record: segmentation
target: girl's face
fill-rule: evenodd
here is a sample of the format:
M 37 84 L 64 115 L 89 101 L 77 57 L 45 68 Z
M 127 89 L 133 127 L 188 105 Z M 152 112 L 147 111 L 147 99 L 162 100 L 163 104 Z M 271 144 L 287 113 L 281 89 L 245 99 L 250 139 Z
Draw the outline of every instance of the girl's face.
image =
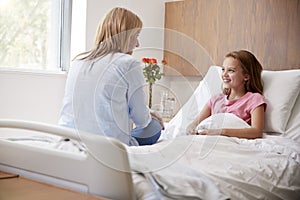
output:
M 243 73 L 242 67 L 240 66 L 240 62 L 236 59 L 232 57 L 226 57 L 223 63 L 222 72 L 222 76 L 223 84 L 224 88 L 230 88 L 233 90 L 240 91 L 245 89 L 244 86 L 246 79 L 247 81 L 249 77 L 248 75 Z

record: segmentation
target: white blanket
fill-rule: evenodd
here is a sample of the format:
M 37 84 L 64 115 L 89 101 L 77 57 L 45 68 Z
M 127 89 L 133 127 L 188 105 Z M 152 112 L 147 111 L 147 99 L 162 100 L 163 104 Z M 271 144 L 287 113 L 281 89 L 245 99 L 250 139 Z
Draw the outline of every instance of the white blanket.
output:
M 164 141 L 151 146 L 137 147 L 132 147 L 128 148 L 130 160 L 133 170 L 143 174 L 150 180 L 152 180 L 152 185 L 157 191 L 153 190 L 151 194 L 140 194 L 141 198 L 149 197 L 149 199 L 153 199 L 158 198 L 160 194 L 162 198 L 181 199 L 195 198 L 204 199 L 225 199 L 229 197 L 232 199 L 296 199 L 300 197 L 300 148 L 298 143 L 286 138 L 275 136 L 252 140 L 221 136 L 201 136 L 184 136 L 178 137 L 172 140 Z M 239 123 L 238 128 L 242 125 L 241 121 L 235 117 L 225 115 L 225 120 L 220 126 L 235 126 Z M 149 191 L 149 188 L 145 188 L 145 183 L 141 184 L 141 177 L 134 179 L 143 188 L 137 188 L 137 191 L 141 193 L 144 189 Z M 213 119 L 223 119 L 214 116 L 204 123 L 213 125 Z
M 33 146 L 41 148 L 57 150 L 64 152 L 83 155 L 86 155 L 86 148 L 84 144 L 80 142 L 73 140 L 68 139 L 63 137 L 51 134 L 43 133 L 35 131 L 24 130 L 10 129 L 6 129 L 2 128 L 4 129 L 0 129 L 0 140 L 7 140 L 12 142 L 19 143 L 25 145 Z

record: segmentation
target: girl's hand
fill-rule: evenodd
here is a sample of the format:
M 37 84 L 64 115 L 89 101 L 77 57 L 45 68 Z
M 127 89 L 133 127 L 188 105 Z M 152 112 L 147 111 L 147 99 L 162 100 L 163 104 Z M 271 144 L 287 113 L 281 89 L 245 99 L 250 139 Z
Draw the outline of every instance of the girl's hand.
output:
M 197 134 L 202 135 L 221 135 L 222 133 L 222 129 L 204 129 L 197 132 L 199 133 Z
M 193 123 L 191 123 L 186 129 L 186 134 L 189 135 L 193 135 L 197 134 L 197 132 L 196 127 L 198 126 Z
M 203 130 L 198 130 L 197 133 L 197 135 L 208 135 L 209 134 L 208 129 L 201 129 Z

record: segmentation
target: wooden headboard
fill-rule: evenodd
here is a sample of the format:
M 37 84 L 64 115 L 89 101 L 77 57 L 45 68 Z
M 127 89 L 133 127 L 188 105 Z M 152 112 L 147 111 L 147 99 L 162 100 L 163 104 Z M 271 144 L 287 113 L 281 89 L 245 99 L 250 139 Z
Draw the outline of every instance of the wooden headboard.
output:
M 164 56 L 171 68 L 166 68 L 165 73 L 167 75 L 199 76 L 205 74 L 211 65 L 222 65 L 224 57 L 229 51 L 246 49 L 254 53 L 265 69 L 275 70 L 286 69 L 300 68 L 300 0 L 183 0 L 185 1 L 167 2 L 165 5 L 165 31 Z

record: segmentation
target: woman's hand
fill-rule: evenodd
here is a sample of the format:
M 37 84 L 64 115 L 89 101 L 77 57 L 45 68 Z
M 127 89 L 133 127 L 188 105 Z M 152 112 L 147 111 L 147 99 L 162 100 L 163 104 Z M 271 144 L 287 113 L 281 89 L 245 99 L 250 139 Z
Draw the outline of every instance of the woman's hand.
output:
M 159 113 L 153 110 L 150 110 L 150 115 L 151 113 L 152 118 L 157 119 L 155 120 L 159 121 L 160 125 L 161 123 L 162 129 L 163 131 L 165 129 L 163 119 Z

